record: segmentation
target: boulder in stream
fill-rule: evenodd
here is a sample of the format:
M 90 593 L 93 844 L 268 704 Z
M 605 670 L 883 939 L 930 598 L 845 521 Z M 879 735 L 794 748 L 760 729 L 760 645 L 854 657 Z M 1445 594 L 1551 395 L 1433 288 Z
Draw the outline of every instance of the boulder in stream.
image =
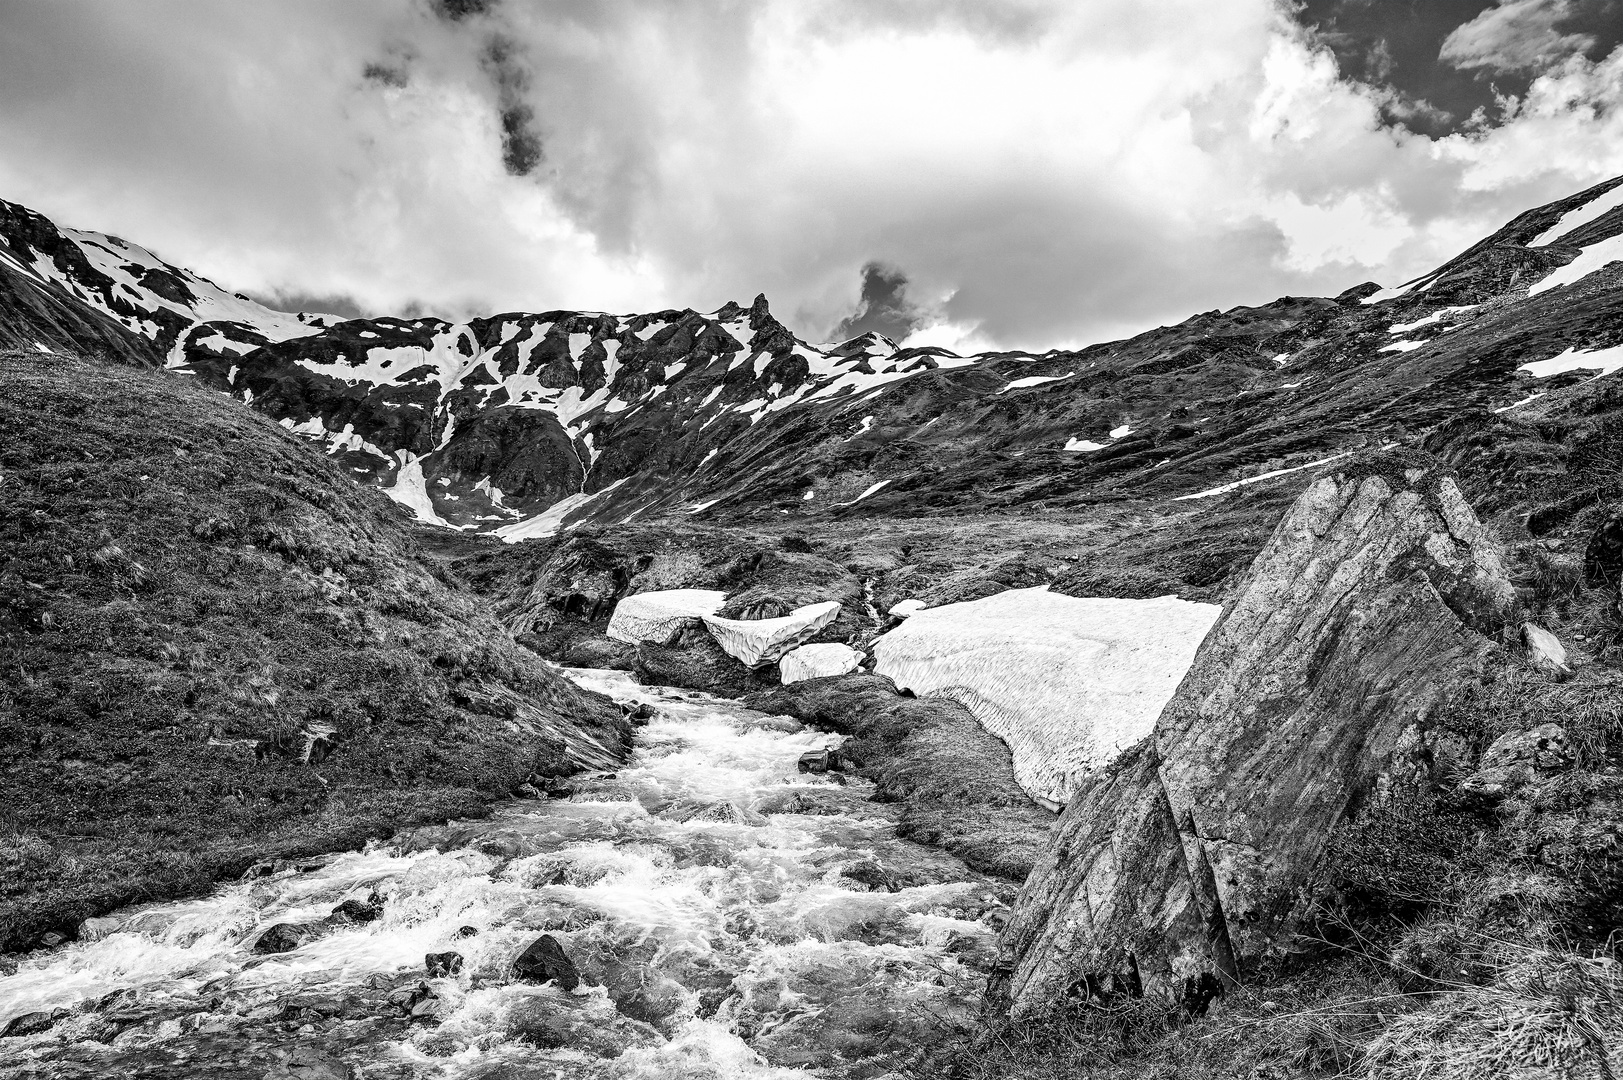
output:
M 317 936 L 320 929 L 318 924 L 276 923 L 261 933 L 250 948 L 252 952 L 260 955 L 284 953 L 291 951 Z
M 461 953 L 454 951 L 437 952 L 425 955 L 425 969 L 430 978 L 454 976 L 459 973 L 464 965 L 464 958 Z
M 523 981 L 537 983 L 553 981 L 564 991 L 573 991 L 580 983 L 580 975 L 575 965 L 555 938 L 549 934 L 543 934 L 525 948 L 513 962 L 513 970 L 515 977 Z

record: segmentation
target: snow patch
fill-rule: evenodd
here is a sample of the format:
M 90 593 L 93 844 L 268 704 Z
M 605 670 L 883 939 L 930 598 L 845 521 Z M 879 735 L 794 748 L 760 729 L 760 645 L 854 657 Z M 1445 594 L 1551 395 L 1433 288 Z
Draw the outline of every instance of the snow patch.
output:
M 1547 245 L 1586 224 L 1597 219 L 1618 206 L 1623 206 L 1623 185 L 1619 185 L 1587 203 L 1565 213 L 1555 224 L 1527 243 L 1528 247 L 1537 247 Z
M 1075 375 L 1074 371 L 1056 376 L 1033 376 L 1016 379 L 1009 382 L 996 393 L 1002 394 L 1011 390 L 1029 387 L 1069 378 Z
M 722 649 L 747 666 L 754 667 L 775 661 L 786 652 L 804 642 L 838 617 L 842 606 L 836 600 L 799 607 L 788 615 L 772 619 L 746 620 L 724 619 L 709 613 L 703 616 L 703 621 Z
M 1572 370 L 1594 370 L 1598 372 L 1597 376 L 1609 374 L 1623 367 L 1623 345 L 1589 351 L 1578 351 L 1570 347 L 1564 352 L 1555 357 L 1522 365 L 1517 370 L 1527 372 L 1536 378 L 1544 378 Z
M 390 498 L 411 510 L 420 522 L 451 528 L 450 523 L 438 515 L 427 492 L 421 460 L 405 451 L 399 451 L 404 459 L 398 469 L 394 483 L 384 491 Z M 312 418 L 313 422 L 319 427 L 320 418 Z M 284 420 L 284 424 L 291 426 L 291 420 Z
M 1175 497 L 1174 501 L 1179 501 L 1209 497 L 1225 493 L 1236 489 L 1279 476 L 1327 464 L 1350 455 L 1355 451 L 1345 451 L 1320 460 L 1297 466 L 1267 472 L 1204 491 Z
M 579 493 L 566 497 L 539 514 L 493 531 L 506 543 L 515 543 L 523 540 L 551 536 L 561 528 L 564 518 L 611 492 L 624 483 L 627 478 L 623 478 L 594 494 Z
M 1082 439 L 1072 438 L 1063 446 L 1064 451 L 1081 452 L 1093 452 L 1104 448 L 1106 444 L 1102 444 Z
M 1039 588 L 1009 590 L 988 598 L 921 610 L 873 643 L 877 671 L 916 693 L 946 696 L 965 704 L 986 729 L 1010 745 L 1017 782 L 1034 798 L 1055 810 L 1066 802 L 1082 779 L 1146 736 L 1192 662 L 1198 646 L 1221 611 L 1221 606 L 1188 602 L 1172 596 L 1143 600 L 1068 597 Z
M 1406 353 L 1417 349 L 1426 344 L 1425 340 L 1401 340 L 1382 347 L 1377 351 L 1384 352 L 1394 352 Z
M 1560 286 L 1569 285 L 1616 262 L 1623 261 L 1623 232 L 1583 248 L 1577 258 L 1570 263 L 1557 269 L 1530 287 L 1527 293 L 1530 297 Z
M 712 614 L 725 604 L 726 594 L 720 591 L 697 589 L 679 589 L 639 593 L 624 597 L 617 604 L 606 631 L 608 638 L 630 644 L 645 642 L 665 644 L 679 631 L 693 622 Z
M 863 654 L 847 645 L 839 643 L 821 643 L 800 646 L 784 654 L 779 661 L 780 680 L 785 685 L 813 678 L 833 676 L 853 672 L 859 669 Z
M 1126 423 L 1113 429 L 1108 433 L 1110 438 L 1114 440 L 1122 438 L 1131 433 L 1132 427 Z

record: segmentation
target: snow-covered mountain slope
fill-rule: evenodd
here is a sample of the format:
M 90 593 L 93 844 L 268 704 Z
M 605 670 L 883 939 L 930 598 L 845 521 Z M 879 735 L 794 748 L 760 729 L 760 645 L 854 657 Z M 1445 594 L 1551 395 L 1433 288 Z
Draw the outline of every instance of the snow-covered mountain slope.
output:
M 41 319 L 18 297 L 75 313 L 84 325 L 53 331 L 64 348 L 94 332 L 122 343 L 113 356 L 168 366 L 241 399 L 323 445 L 358 480 L 382 487 L 424 521 L 521 539 L 580 524 L 689 513 L 732 520 L 1059 507 L 1103 501 L 1209 496 L 1431 427 L 1465 410 L 1518 410 L 1547 390 L 1614 369 L 1608 359 L 1623 337 L 1623 177 L 1524 214 L 1431 273 L 1393 290 L 1364 284 L 1334 298 L 1286 297 L 1262 306 L 1211 312 L 1125 340 L 1069 351 L 958 356 L 940 348 L 904 349 L 877 335 L 814 347 L 776 321 L 762 296 L 751 305 L 626 315 L 565 311 L 506 313 L 459 323 L 429 318 L 348 320 L 271 311 L 114 237 L 62 228 L 23 208 L 0 202 L 0 332 L 23 347 Z

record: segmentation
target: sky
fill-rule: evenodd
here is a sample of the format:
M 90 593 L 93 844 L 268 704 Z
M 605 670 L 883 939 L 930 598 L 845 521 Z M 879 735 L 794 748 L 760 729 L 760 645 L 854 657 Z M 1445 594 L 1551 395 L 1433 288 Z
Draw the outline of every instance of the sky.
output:
M 565 0 L 270 0 L 254 4 L 0 0 L 0 194 L 70 226 L 115 233 L 231 288 L 286 308 L 458 318 L 514 310 L 709 310 L 765 292 L 778 318 L 813 342 L 875 329 L 902 341 L 957 349 L 1074 347 L 1281 295 L 1332 295 L 1369 279 L 1391 286 L 1425 272 L 1521 211 L 1623 173 L 1623 0 Z

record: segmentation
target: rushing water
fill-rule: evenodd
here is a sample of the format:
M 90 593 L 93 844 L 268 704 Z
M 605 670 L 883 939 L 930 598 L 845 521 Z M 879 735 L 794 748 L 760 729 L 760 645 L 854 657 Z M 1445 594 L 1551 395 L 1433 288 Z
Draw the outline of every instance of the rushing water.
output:
M 872 786 L 850 777 L 798 773 L 798 757 L 840 740 L 703 695 L 640 686 L 615 671 L 575 671 L 575 680 L 619 699 L 656 705 L 627 766 L 615 774 L 575 779 L 573 796 L 507 804 L 490 819 L 425 829 L 359 852 L 312 860 L 190 900 L 133 907 L 92 923 L 86 940 L 30 955 L 0 983 L 0 1027 L 21 1014 L 64 1010 L 45 1031 L 0 1040 L 0 1076 L 338 1078 L 632 1078 L 877 1077 L 903 1067 L 953 1029 L 973 1023 L 1011 891 L 943 853 L 895 838 L 892 808 L 871 801 Z M 372 903 L 382 916 L 363 924 L 330 923 L 291 952 L 257 956 L 250 946 L 272 924 L 318 922 L 348 899 Z M 583 978 L 574 992 L 515 979 L 513 958 L 543 933 L 552 934 Z M 464 958 L 457 974 L 428 976 L 424 956 L 450 950 Z

